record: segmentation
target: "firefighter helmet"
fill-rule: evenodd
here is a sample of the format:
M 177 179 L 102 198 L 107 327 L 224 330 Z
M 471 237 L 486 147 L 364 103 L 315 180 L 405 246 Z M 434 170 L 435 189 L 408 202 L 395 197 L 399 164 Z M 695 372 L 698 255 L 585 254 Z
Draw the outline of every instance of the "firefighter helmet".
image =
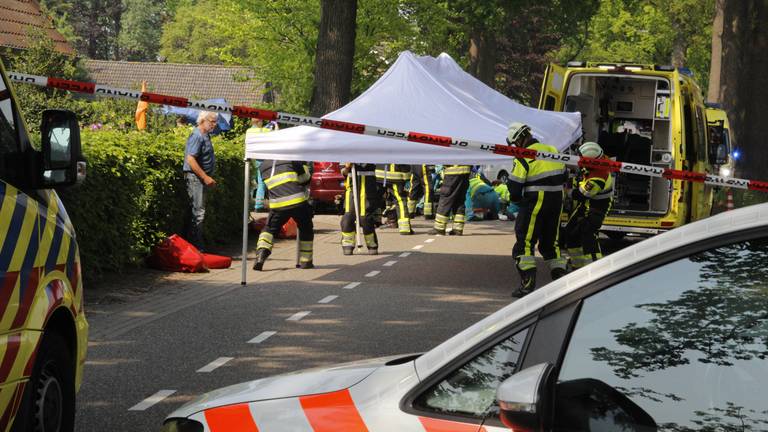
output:
M 514 145 L 518 143 L 523 137 L 527 135 L 531 135 L 531 130 L 529 126 L 523 123 L 519 122 L 513 122 L 509 125 L 508 130 L 507 143 L 510 145 Z
M 592 142 L 586 142 L 579 147 L 579 154 L 585 157 L 594 158 L 598 158 L 603 155 L 603 151 L 599 144 Z

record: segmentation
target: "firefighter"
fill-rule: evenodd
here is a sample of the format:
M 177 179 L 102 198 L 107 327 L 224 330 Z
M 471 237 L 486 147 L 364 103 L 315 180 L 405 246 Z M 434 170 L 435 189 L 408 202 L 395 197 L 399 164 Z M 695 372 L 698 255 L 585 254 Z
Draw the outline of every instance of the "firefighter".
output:
M 274 241 L 274 237 L 280 230 L 284 223 L 293 218 L 297 225 L 299 232 L 299 266 L 303 269 L 313 268 L 313 233 L 312 210 L 308 200 L 309 195 L 308 186 L 311 176 L 308 166 L 304 162 L 264 160 L 261 164 L 260 171 L 268 191 L 269 201 L 269 213 L 266 226 L 259 236 L 257 244 L 257 255 L 253 270 L 261 271 L 266 260 L 271 253 Z
M 566 274 L 566 260 L 561 256 L 558 243 L 559 221 L 562 210 L 564 186 L 566 179 L 566 171 L 563 163 L 545 160 L 517 158 L 508 186 L 511 200 L 518 203 L 519 209 L 515 227 L 516 242 L 513 248 L 513 256 L 522 281 L 520 287 L 513 292 L 513 296 L 522 296 L 533 291 L 536 286 L 536 264 L 534 256 L 534 248 L 538 243 L 538 249 L 548 265 L 553 280 Z M 509 126 L 507 140 L 508 144 L 551 153 L 559 153 L 555 147 L 540 143 L 532 136 L 531 128 L 522 123 L 514 122 Z
M 445 235 L 448 223 L 451 219 L 451 214 L 453 214 L 453 224 L 451 232 L 452 235 L 463 235 L 465 219 L 465 204 L 466 194 L 468 189 L 471 165 L 446 165 L 443 169 L 443 183 L 439 190 L 439 199 L 433 229 L 430 230 L 429 234 L 436 235 Z
M 374 220 L 376 208 L 379 204 L 378 187 L 376 183 L 374 164 L 355 164 L 357 195 L 357 201 L 354 195 L 352 177 L 352 164 L 347 163 L 342 170 L 342 174 L 346 176 L 345 187 L 344 213 L 341 220 L 342 244 L 343 255 L 352 255 L 356 244 L 356 217 L 359 217 L 359 223 L 362 228 L 366 245 L 370 255 L 378 255 L 378 242 L 375 230 Z M 355 211 L 355 200 L 359 209 Z
M 572 268 L 577 269 L 597 260 L 603 257 L 598 239 L 598 233 L 604 219 L 611 208 L 613 196 L 613 178 L 610 171 L 606 169 L 582 168 L 580 174 L 576 179 L 571 194 L 574 202 L 574 206 L 564 230 L 565 243 Z M 607 159 L 599 145 L 593 142 L 585 142 L 578 149 L 580 156 L 598 159 Z
M 423 198 L 424 202 L 423 207 L 423 214 L 426 219 L 434 219 L 434 210 L 433 206 L 434 196 L 433 192 L 434 188 L 433 173 L 434 175 L 434 166 L 430 165 L 412 165 L 411 169 L 410 188 L 407 202 L 409 215 L 411 219 L 416 216 L 416 208 L 419 201 Z
M 411 227 L 409 214 L 407 210 L 407 195 L 405 189 L 405 184 L 410 178 L 410 165 L 389 164 L 377 165 L 375 172 L 376 180 L 385 187 L 394 201 L 398 230 L 401 235 L 409 235 L 414 233 Z

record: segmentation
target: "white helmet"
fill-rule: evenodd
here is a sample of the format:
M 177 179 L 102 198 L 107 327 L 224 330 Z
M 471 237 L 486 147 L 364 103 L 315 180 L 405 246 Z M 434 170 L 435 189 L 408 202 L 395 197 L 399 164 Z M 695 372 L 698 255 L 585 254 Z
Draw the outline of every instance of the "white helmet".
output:
M 519 122 L 513 122 L 509 125 L 508 130 L 507 142 L 509 145 L 513 145 L 526 135 L 526 134 L 531 135 L 531 131 L 530 127 L 523 123 Z
M 598 158 L 603 155 L 603 151 L 599 144 L 592 142 L 585 142 L 580 146 L 578 150 L 581 155 L 585 157 L 594 158 Z

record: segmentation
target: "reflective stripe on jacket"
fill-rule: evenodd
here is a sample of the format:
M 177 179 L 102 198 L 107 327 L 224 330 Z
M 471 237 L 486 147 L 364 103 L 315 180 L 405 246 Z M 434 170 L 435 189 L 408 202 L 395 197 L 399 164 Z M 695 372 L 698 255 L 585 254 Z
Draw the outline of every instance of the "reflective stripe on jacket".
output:
M 284 209 L 292 207 L 307 201 L 309 195 L 307 185 L 311 178 L 308 167 L 302 162 L 264 160 L 259 168 L 268 191 L 269 195 L 270 209 Z
M 586 172 L 583 180 L 579 182 L 579 192 L 587 198 L 591 200 L 608 200 L 612 198 L 613 194 L 613 178 L 609 170 L 603 170 L 591 169 Z
M 375 173 L 377 181 L 387 183 L 404 183 L 410 179 L 410 175 L 411 169 L 410 165 L 392 164 L 381 164 L 376 167 Z
M 564 163 L 546 160 L 517 158 L 512 174 L 510 176 L 508 185 L 511 201 L 520 201 L 523 197 L 525 193 L 532 193 L 541 191 L 548 192 L 562 192 L 567 177 Z M 559 153 L 555 147 L 537 142 L 529 146 L 528 149 L 553 153 Z
M 445 165 L 443 171 L 444 175 L 455 175 L 470 174 L 471 170 L 471 165 Z

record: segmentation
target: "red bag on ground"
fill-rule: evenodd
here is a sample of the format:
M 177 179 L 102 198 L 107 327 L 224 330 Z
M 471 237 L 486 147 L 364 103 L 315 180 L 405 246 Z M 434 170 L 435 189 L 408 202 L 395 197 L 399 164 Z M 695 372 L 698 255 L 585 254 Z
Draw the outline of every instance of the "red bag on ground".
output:
M 297 232 L 297 226 L 294 220 L 291 218 L 282 226 L 280 231 L 277 236 L 278 238 L 285 239 L 291 239 L 296 238 Z M 249 229 L 257 232 L 261 232 L 265 228 L 267 219 L 266 217 L 261 217 L 249 223 Z
M 225 256 L 203 253 L 204 262 L 208 269 L 226 269 L 231 266 L 232 258 Z
M 295 239 L 297 234 L 297 226 L 294 220 L 291 218 L 282 226 L 278 237 L 284 239 Z
M 208 270 L 202 253 L 193 245 L 178 235 L 173 234 L 154 247 L 151 254 L 146 261 L 149 266 L 157 269 L 170 271 L 189 272 L 203 272 Z

